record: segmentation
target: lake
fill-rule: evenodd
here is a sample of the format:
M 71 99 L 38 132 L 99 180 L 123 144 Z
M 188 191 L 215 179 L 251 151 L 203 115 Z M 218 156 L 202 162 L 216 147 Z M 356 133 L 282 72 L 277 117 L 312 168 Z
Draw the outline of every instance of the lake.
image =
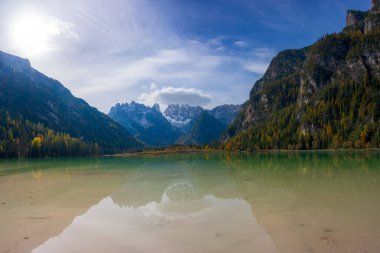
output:
M 124 252 L 133 253 L 153 252 L 157 253 L 258 252 L 299 253 L 310 252 L 380 252 L 380 152 L 327 153 L 243 154 L 192 154 L 114 158 L 81 158 L 14 160 L 0 160 L 0 252 Z

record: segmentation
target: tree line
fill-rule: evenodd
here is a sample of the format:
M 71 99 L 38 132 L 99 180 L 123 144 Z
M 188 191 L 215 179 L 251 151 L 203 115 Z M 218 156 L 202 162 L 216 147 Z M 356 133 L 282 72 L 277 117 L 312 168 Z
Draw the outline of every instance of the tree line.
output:
M 101 153 L 100 147 L 95 143 L 87 143 L 79 138 L 75 138 L 66 133 L 59 133 L 52 130 L 39 123 L 34 123 L 28 120 L 24 120 L 21 116 L 12 117 L 8 111 L 0 111 L 0 157 L 5 158 L 41 157 L 68 156 L 79 156 L 96 155 Z
M 286 107 L 276 112 L 269 120 L 258 124 L 254 127 L 246 131 L 239 134 L 226 142 L 221 144 L 221 149 L 232 150 L 261 150 L 278 149 L 301 150 L 324 149 L 341 149 L 380 148 L 380 81 L 373 79 L 369 79 L 366 74 L 360 82 L 350 80 L 346 83 L 342 80 L 329 85 L 318 92 L 315 101 L 304 108 L 302 114 L 302 118 L 299 119 L 301 109 L 295 104 Z

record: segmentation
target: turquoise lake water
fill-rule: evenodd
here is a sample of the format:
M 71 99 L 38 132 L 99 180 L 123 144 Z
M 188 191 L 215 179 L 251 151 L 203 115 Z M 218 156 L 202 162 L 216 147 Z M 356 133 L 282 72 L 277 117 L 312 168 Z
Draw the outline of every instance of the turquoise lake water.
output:
M 216 252 L 380 252 L 380 152 L 327 153 L 247 154 L 193 154 L 115 158 L 80 158 L 13 160 L 0 160 L 0 252 L 161 252 L 165 253 Z

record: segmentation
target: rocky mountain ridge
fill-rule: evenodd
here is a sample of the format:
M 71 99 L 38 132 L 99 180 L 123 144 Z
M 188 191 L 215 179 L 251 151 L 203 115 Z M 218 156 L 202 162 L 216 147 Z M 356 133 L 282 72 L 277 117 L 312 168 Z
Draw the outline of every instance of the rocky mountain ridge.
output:
M 184 133 L 188 132 L 191 127 L 194 120 L 199 117 L 204 110 L 202 107 L 198 106 L 192 106 L 185 104 L 183 105 L 171 104 L 164 110 L 163 114 L 166 118 L 171 124 L 171 125 Z
M 158 147 L 176 144 L 195 144 L 202 145 L 206 143 L 210 140 L 214 141 L 219 138 L 221 134 L 237 115 L 240 109 L 240 105 L 223 105 L 210 110 L 206 110 L 199 106 L 181 105 L 172 104 L 167 107 L 163 113 L 162 113 L 158 104 L 156 104 L 152 107 L 147 106 L 132 101 L 131 104 L 118 104 L 112 107 L 108 115 L 122 125 L 137 138 L 150 146 Z M 214 129 L 209 128 L 208 123 L 217 127 Z M 198 137 L 191 141 L 192 136 Z M 206 132 L 209 134 L 202 134 Z
M 372 9 L 367 12 L 359 12 L 348 11 L 347 26 L 342 32 L 324 36 L 316 43 L 306 48 L 286 50 L 278 54 L 272 61 L 266 73 L 254 86 L 251 91 L 249 100 L 243 105 L 241 112 L 223 136 L 223 147 L 229 149 L 297 149 L 351 148 L 372 147 L 379 145 L 380 128 L 379 124 L 380 98 L 379 82 L 380 78 L 380 23 L 376 22 L 379 14 L 379 6 L 378 1 L 373 1 Z
M 350 30 L 360 30 L 363 32 L 367 33 L 372 31 L 377 28 L 380 24 L 380 4 L 378 0 L 372 0 L 372 6 L 371 10 L 367 11 L 364 11 L 350 10 L 347 12 L 346 21 L 346 26 L 345 31 Z
M 113 119 L 118 122 L 138 139 L 150 146 L 166 146 L 174 144 L 179 137 L 181 133 L 169 123 L 169 122 L 161 113 L 158 103 L 151 107 L 132 101 L 129 105 L 128 103 L 122 104 L 117 104 L 113 107 L 111 109 L 108 115 Z

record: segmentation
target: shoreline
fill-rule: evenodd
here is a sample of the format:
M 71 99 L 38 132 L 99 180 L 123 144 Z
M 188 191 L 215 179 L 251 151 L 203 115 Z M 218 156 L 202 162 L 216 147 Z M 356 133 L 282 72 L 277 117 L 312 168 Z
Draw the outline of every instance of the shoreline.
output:
M 210 154 L 221 153 L 226 152 L 221 150 L 215 151 L 193 150 L 179 150 L 177 151 L 151 151 L 133 152 L 129 152 L 118 154 L 108 155 L 104 155 L 104 157 L 123 157 L 142 156 L 148 156 L 150 155 L 155 156 L 162 155 L 181 154 Z
M 330 149 L 308 150 L 269 150 L 247 151 L 241 151 L 211 150 L 171 150 L 153 151 L 129 152 L 112 154 L 108 154 L 93 156 L 64 156 L 42 157 L 24 157 L 20 158 L 14 157 L 4 158 L 0 158 L 0 161 L 5 160 L 30 160 L 53 159 L 59 159 L 66 158 L 70 159 L 75 158 L 91 158 L 114 157 L 125 157 L 148 156 L 170 155 L 183 154 L 219 154 L 223 153 L 228 154 L 287 154 L 316 153 L 351 153 L 374 152 L 380 152 L 380 148 L 371 148 L 369 149 Z
M 164 155 L 187 154 L 218 154 L 222 153 L 237 154 L 275 154 L 298 153 L 335 153 L 333 152 L 339 153 L 350 152 L 354 153 L 367 152 L 380 152 L 380 148 L 373 148 L 369 149 L 330 149 L 308 150 L 270 150 L 248 151 L 237 151 L 215 150 L 173 150 L 151 151 L 133 152 L 119 153 L 121 154 L 104 155 L 104 157 L 123 157 L 144 156 L 153 156 Z

